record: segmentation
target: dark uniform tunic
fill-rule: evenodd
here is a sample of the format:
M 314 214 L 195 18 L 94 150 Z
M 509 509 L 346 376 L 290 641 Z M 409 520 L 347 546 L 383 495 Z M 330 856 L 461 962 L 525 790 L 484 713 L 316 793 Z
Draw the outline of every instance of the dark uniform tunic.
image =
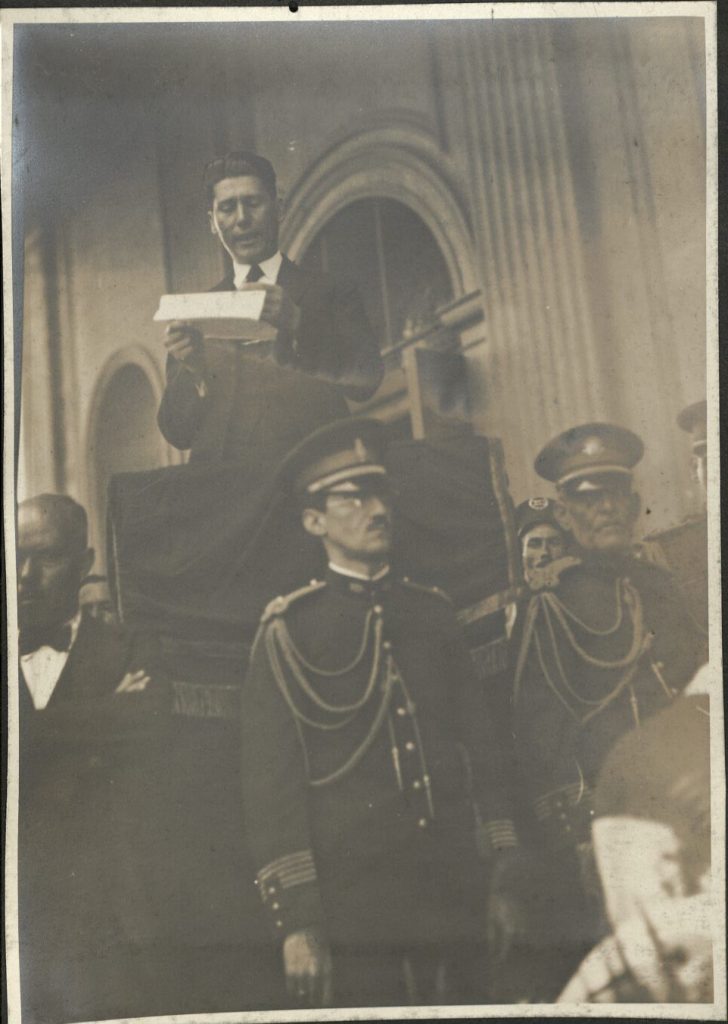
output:
M 514 694 L 514 732 L 517 757 L 532 814 L 531 835 L 544 874 L 531 902 L 535 921 L 534 942 L 556 955 L 547 982 L 555 994 L 583 953 L 600 938 L 604 927 L 598 890 L 589 851 L 593 787 L 603 762 L 618 739 L 670 703 L 706 659 L 705 639 L 694 624 L 675 579 L 660 567 L 632 558 L 621 560 L 581 562 L 567 566 L 554 589 L 534 596 L 520 618 L 522 631 Z
M 454 609 L 445 594 L 402 581 L 360 582 L 330 571 L 325 582 L 271 605 L 263 619 L 243 693 L 243 781 L 248 838 L 258 872 L 258 883 L 274 935 L 281 937 L 306 927 L 321 926 L 335 947 L 381 950 L 480 942 L 484 939 L 485 879 L 476 851 L 473 794 L 485 832 L 495 847 L 513 842 L 504 768 L 482 696 L 455 620 Z M 295 681 L 290 662 L 281 657 L 283 626 L 306 664 L 304 686 Z M 370 999 L 387 1004 L 381 978 L 370 977 Z M 320 699 L 328 705 L 360 707 L 345 716 L 324 712 Z M 347 997 L 339 987 L 334 995 L 337 1006 Z M 285 685 L 276 680 L 275 660 Z M 376 681 L 365 700 L 368 681 Z M 376 657 L 381 667 L 371 673 Z

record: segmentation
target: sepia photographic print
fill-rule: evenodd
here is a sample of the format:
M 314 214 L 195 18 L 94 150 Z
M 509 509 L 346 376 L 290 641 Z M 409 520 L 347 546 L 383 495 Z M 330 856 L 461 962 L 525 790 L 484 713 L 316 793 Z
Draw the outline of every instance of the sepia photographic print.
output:
M 6 992 L 9 1024 L 147 1020 L 214 1022 L 553 1016 L 725 1020 L 724 755 L 721 639 L 717 301 L 716 6 L 715 2 L 7 9 L 1 14 L 5 515 L 7 637 Z

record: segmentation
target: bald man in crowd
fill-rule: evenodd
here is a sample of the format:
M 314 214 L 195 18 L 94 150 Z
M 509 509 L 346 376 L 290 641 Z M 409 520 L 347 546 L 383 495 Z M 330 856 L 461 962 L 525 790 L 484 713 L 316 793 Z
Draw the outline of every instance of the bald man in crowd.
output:
M 21 994 L 24 1024 L 108 1018 L 127 1015 L 128 999 L 137 986 L 131 968 L 132 959 L 123 919 L 125 898 L 117 867 L 125 839 L 120 823 L 124 816 L 113 787 L 123 789 L 123 771 L 152 725 L 159 695 L 129 644 L 116 629 L 79 611 L 79 590 L 92 565 L 95 552 L 88 546 L 86 511 L 69 496 L 46 494 L 25 501 L 18 507 L 17 564 L 19 634 L 20 789 L 18 851 Z

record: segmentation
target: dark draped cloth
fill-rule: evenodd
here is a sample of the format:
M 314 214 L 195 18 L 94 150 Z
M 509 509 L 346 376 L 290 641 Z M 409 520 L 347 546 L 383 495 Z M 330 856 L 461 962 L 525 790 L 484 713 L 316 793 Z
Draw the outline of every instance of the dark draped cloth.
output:
M 319 542 L 303 533 L 298 513 L 276 486 L 275 467 L 248 463 L 232 463 L 206 467 L 188 465 L 117 475 L 111 481 L 108 506 L 110 575 L 124 622 L 161 633 L 195 640 L 241 642 L 252 638 L 265 605 L 274 597 L 294 590 L 324 572 L 323 557 Z M 499 441 L 471 435 L 438 441 L 403 441 L 391 445 L 387 464 L 395 490 L 395 567 L 420 583 L 441 586 L 461 608 L 489 597 L 498 602 L 513 590 L 518 578 L 517 549 L 513 533 L 512 512 Z

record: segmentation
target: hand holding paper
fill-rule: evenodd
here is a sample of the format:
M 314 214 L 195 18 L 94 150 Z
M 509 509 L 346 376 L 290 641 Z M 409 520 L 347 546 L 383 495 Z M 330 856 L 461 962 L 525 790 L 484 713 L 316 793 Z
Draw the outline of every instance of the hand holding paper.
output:
M 205 371 L 205 361 L 202 334 L 188 322 L 174 321 L 166 327 L 164 344 L 169 354 L 179 361 L 197 378 L 202 379 Z
M 294 304 L 280 285 L 257 282 L 241 286 L 240 292 L 244 293 L 251 290 L 264 291 L 265 297 L 259 316 L 261 320 L 294 337 L 300 322 L 301 313 L 299 307 Z

